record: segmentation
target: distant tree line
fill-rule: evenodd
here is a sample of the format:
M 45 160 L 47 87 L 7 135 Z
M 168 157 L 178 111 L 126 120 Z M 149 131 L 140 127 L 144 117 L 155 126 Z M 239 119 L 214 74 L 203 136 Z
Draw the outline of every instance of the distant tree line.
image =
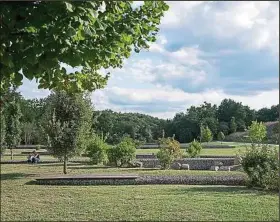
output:
M 274 105 L 269 108 L 263 108 L 259 110 L 255 110 L 231 99 L 224 99 L 219 106 L 206 102 L 198 106 L 192 106 L 184 112 L 177 113 L 173 119 L 166 120 L 138 113 L 125 113 L 115 112 L 111 110 L 97 111 L 93 111 L 91 128 L 94 133 L 106 138 L 107 143 L 112 144 L 118 144 L 124 137 L 128 136 L 140 143 L 154 143 L 165 134 L 165 137 L 172 137 L 181 143 L 190 142 L 195 139 L 200 140 L 201 128 L 208 127 L 211 131 L 213 139 L 217 139 L 219 133 L 222 132 L 225 136 L 236 131 L 246 131 L 251 124 L 255 120 L 264 122 L 277 121 L 279 116 L 279 105 Z M 1 144 L 5 143 L 9 137 L 5 129 L 17 131 L 20 136 L 18 140 L 13 142 L 21 144 L 43 144 L 45 140 L 44 133 L 41 126 L 46 116 L 46 111 L 49 106 L 50 96 L 45 98 L 37 99 L 26 99 L 19 93 L 13 90 L 9 90 L 1 96 L 7 101 L 1 105 Z M 17 108 L 19 123 L 15 120 L 11 120 L 11 112 Z M 13 129 L 9 128 L 11 125 L 10 121 L 14 121 L 17 128 Z

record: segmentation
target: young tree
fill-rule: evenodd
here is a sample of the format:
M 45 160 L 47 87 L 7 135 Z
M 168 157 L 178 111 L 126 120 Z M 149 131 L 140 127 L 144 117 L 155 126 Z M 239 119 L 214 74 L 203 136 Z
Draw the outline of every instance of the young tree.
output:
M 141 7 L 133 7 L 133 1 L 74 1 L 70 2 L 62 1 L 34 1 L 26 2 L 20 1 L 18 2 L 0 2 L 0 9 L 1 18 L 0 23 L 0 63 L 1 89 L 6 88 L 13 84 L 21 85 L 24 77 L 30 80 L 35 79 L 39 81 L 39 88 L 69 90 L 74 91 L 93 90 L 104 87 L 109 75 L 104 77 L 99 73 L 100 69 L 121 67 L 124 59 L 130 57 L 132 49 L 137 53 L 144 48 L 149 48 L 148 43 L 156 41 L 155 37 L 159 30 L 158 26 L 165 12 L 170 7 L 162 1 L 145 1 Z M 78 71 L 73 70 L 70 74 L 66 74 L 66 69 L 62 68 L 61 64 L 66 64 L 72 67 L 81 67 Z
M 207 127 L 209 126 L 203 127 L 202 125 L 201 130 L 201 141 L 203 142 L 207 142 L 207 143 L 211 141 L 212 141 L 213 138 L 211 130 Z
M 221 141 L 221 144 L 222 144 L 223 139 L 224 141 L 225 137 L 225 136 L 223 132 L 219 132 L 217 136 L 218 140 Z
M 192 141 L 189 147 L 187 147 L 186 151 L 191 158 L 197 157 L 200 153 L 202 149 L 201 143 L 197 142 L 199 141 L 194 140 L 193 143 Z
M 163 169 L 168 169 L 174 160 L 182 157 L 182 154 L 179 142 L 172 138 L 163 138 L 159 140 L 160 144 L 160 149 L 158 153 L 157 154 L 157 158 L 158 158 Z
M 1 133 L 0 138 L 1 154 L 2 156 L 2 152 L 3 153 L 5 149 L 5 145 L 6 131 L 6 123 L 4 110 L 1 107 L 0 110 L 0 122 L 1 120 L 0 125 L 1 123 L 0 128 L 1 131 L 0 132 Z
M 126 136 L 122 138 L 121 142 L 114 147 L 112 145 L 112 147 L 108 149 L 108 158 L 110 163 L 115 165 L 119 167 L 124 166 L 122 165 L 128 164 L 135 158 L 136 150 L 136 145 L 132 139 L 130 137 Z
M 232 117 L 230 123 L 230 132 L 232 133 L 236 132 L 237 128 L 237 125 L 235 121 L 235 117 Z
M 6 113 L 6 144 L 9 149 L 10 149 L 11 153 L 11 160 L 13 160 L 13 148 L 17 145 L 19 144 L 21 137 L 20 138 L 21 132 L 20 119 L 22 114 L 21 113 L 20 106 L 17 100 L 14 98 L 12 101 L 7 104 Z
M 266 127 L 262 122 L 253 121 L 251 125 L 250 127 L 249 125 L 249 136 L 251 140 L 253 143 L 257 143 L 259 144 L 263 141 L 266 136 L 267 132 Z
M 45 126 L 45 130 L 49 139 L 48 148 L 55 157 L 62 159 L 64 163 L 63 172 L 65 175 L 67 172 L 67 161 L 72 157 L 81 153 L 87 146 L 88 139 L 91 134 L 91 129 L 92 109 L 90 101 L 87 97 L 82 94 L 69 94 L 63 91 L 57 91 L 51 94 L 47 112 L 47 118 L 48 122 Z
M 30 144 L 31 144 L 31 139 L 32 135 L 34 138 L 34 133 L 36 129 L 36 127 L 34 123 L 29 122 L 25 122 L 21 124 L 21 130 L 22 132 L 25 145 Z
M 92 164 L 95 164 L 106 163 L 108 159 L 107 155 L 107 151 L 109 147 L 107 143 L 105 141 L 102 135 L 100 138 L 98 135 L 95 135 L 90 141 L 87 147 L 86 151 L 91 160 Z

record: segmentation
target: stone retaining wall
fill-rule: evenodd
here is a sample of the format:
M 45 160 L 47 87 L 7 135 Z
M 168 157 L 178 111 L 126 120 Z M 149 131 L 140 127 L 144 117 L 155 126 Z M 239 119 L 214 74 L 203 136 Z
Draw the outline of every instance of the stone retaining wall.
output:
M 136 157 L 136 159 L 156 159 L 156 155 L 150 154 L 137 154 Z
M 240 186 L 244 186 L 246 182 L 246 176 L 241 176 L 235 175 L 237 176 L 142 176 L 134 180 L 128 179 L 118 180 L 120 179 L 114 179 L 116 180 L 111 179 L 91 180 L 92 179 L 84 180 L 79 179 L 57 180 L 47 180 L 33 181 L 33 183 L 44 185 L 137 185 L 160 184 L 178 184 L 201 185 L 221 185 Z
M 137 154 L 136 157 L 136 159 L 157 159 L 156 154 L 152 155 L 154 154 Z M 198 157 L 203 158 L 234 158 L 236 157 L 232 155 L 230 156 L 221 156 L 215 155 L 217 156 L 211 155 L 201 155 Z
M 189 164 L 190 168 L 190 170 L 209 170 L 211 166 L 215 165 L 215 162 L 222 162 L 224 166 L 230 166 L 234 165 L 234 158 L 184 158 L 186 159 L 182 159 L 174 161 L 174 163 L 177 162 L 181 164 Z M 143 163 L 143 168 L 154 168 L 159 165 L 160 165 L 160 163 L 158 159 L 139 159 L 139 161 Z

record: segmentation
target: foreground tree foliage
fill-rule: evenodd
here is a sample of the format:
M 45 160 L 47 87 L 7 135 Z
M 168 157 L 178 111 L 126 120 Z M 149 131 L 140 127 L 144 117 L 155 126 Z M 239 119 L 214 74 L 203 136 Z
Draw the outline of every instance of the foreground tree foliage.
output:
M 160 19 L 168 8 L 167 4 L 162 1 L 147 1 L 140 7 L 133 7 L 133 1 L 83 1 L 66 2 L 62 1 L 34 1 L 22 2 L 0 2 L 0 9 L 0 62 L 1 90 L 14 84 L 18 86 L 22 84 L 23 76 L 30 80 L 35 79 L 39 82 L 39 88 L 50 89 L 61 89 L 74 92 L 79 92 L 85 90 L 91 91 L 101 88 L 105 85 L 109 75 L 101 75 L 100 69 L 121 67 L 124 59 L 129 57 L 133 49 L 137 53 L 142 49 L 149 48 L 148 43 L 156 41 L 156 35 L 159 30 Z M 66 64 L 72 67 L 80 67 L 79 71 L 72 71 L 68 74 L 62 64 Z
M 91 133 L 91 129 L 92 109 L 91 104 L 89 99 L 82 94 L 69 94 L 65 92 L 61 91 L 52 93 L 49 97 L 49 101 L 46 116 L 46 121 L 44 128 L 49 140 L 48 145 L 48 150 L 56 157 L 64 161 L 64 166 L 63 171 L 65 175 L 67 172 L 67 161 L 72 157 L 76 155 L 80 155 L 82 150 L 83 152 L 87 146 Z

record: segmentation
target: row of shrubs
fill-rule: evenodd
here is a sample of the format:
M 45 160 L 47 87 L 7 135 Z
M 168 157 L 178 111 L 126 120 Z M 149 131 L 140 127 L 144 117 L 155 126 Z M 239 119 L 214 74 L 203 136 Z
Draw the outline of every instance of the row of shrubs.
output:
M 115 146 L 111 146 L 106 143 L 103 138 L 96 135 L 91 140 L 87 148 L 87 156 L 89 156 L 92 164 L 101 164 L 115 166 L 120 167 L 125 166 L 132 162 L 132 161 L 135 157 L 136 153 L 136 143 L 129 137 L 124 137 L 121 141 L 120 143 Z
M 126 166 L 130 166 L 133 160 L 136 156 L 136 151 L 137 143 L 129 137 L 124 137 L 118 145 L 111 146 L 106 143 L 103 138 L 96 135 L 91 140 L 87 148 L 87 156 L 89 156 L 92 164 L 101 164 L 114 166 L 121 167 Z M 163 169 L 168 169 L 174 160 L 182 158 L 183 154 L 180 147 L 180 143 L 173 138 L 159 138 L 160 149 L 157 156 Z M 202 149 L 202 147 L 200 143 L 194 140 L 186 150 L 189 157 L 193 158 L 198 156 Z

